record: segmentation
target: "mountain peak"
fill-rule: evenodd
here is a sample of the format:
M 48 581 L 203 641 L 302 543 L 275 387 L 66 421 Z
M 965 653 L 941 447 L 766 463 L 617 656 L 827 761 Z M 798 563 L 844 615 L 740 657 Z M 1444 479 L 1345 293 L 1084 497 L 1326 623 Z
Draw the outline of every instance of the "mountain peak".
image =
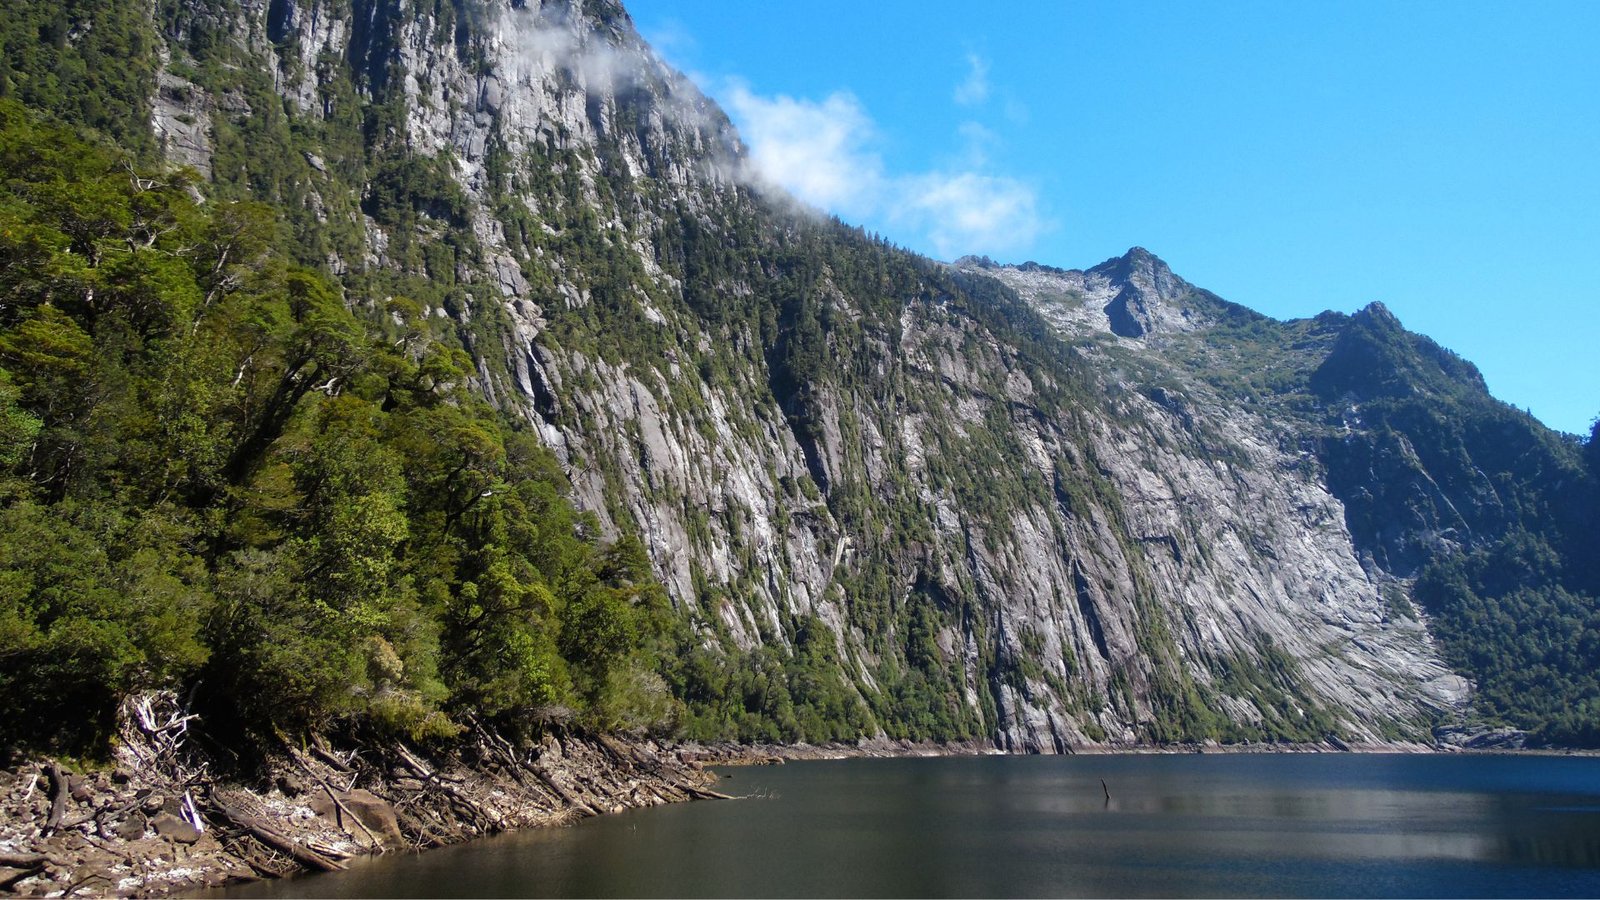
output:
M 1135 245 L 1121 256 L 1111 258 L 1088 270 L 1086 274 L 1102 276 L 1114 282 L 1139 283 L 1142 288 L 1153 290 L 1164 299 L 1174 299 L 1191 291 L 1192 287 L 1186 282 L 1174 275 L 1167 263 L 1145 248 Z
M 1165 262 L 1143 247 L 1134 246 L 1122 256 L 1110 259 L 1088 270 L 1085 276 L 1103 278 L 1117 291 L 1115 297 L 1105 308 L 1113 332 L 1125 337 L 1138 338 L 1152 331 L 1185 331 L 1193 327 L 1190 312 L 1182 307 L 1182 301 L 1195 291 L 1192 286 L 1174 274 Z
M 1401 325 L 1397 317 L 1380 301 L 1373 301 L 1356 313 L 1353 318 L 1399 329 Z

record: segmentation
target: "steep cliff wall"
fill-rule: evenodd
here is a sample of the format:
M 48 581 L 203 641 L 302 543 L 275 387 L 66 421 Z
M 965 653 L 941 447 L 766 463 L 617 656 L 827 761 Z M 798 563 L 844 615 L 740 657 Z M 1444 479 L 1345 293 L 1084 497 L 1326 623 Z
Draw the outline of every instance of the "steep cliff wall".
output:
M 581 500 L 609 530 L 637 530 L 676 604 L 716 649 L 759 668 L 822 628 L 844 682 L 871 714 L 859 724 L 893 734 L 992 735 L 1010 748 L 1053 751 L 1081 742 L 1161 739 L 1412 735 L 1466 694 L 1441 664 L 1416 616 L 1396 614 L 1383 571 L 1361 566 L 1340 500 L 1294 430 L 1218 391 L 1160 388 L 1173 374 L 1151 348 L 1165 336 L 1197 334 L 1228 313 L 1142 250 L 1083 273 L 940 267 L 803 211 L 749 179 L 737 137 L 720 112 L 641 42 L 621 8 L 605 3 L 395 3 L 294 0 L 234 4 L 164 3 L 165 65 L 152 117 L 171 159 L 211 172 L 218 193 L 267 190 L 303 210 L 309 260 L 342 275 L 356 305 L 411 295 L 475 356 L 481 391 L 524 418 L 566 463 Z M 810 700 L 791 685 L 793 721 L 781 704 L 756 710 L 792 735 Z

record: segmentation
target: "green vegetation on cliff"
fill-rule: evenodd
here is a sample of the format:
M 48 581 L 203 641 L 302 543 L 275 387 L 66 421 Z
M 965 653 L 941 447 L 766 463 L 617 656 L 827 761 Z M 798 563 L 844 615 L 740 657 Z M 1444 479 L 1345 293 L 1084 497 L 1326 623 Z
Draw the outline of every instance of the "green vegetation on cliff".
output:
M 1576 443 L 1545 428 L 1527 414 L 1492 399 L 1475 367 L 1429 340 L 1404 331 L 1389 312 L 1374 305 L 1353 317 L 1311 380 L 1311 387 L 1329 402 L 1332 416 L 1358 415 L 1361 433 L 1328 439 L 1324 455 L 1331 485 L 1345 498 L 1353 535 L 1388 568 L 1419 573 L 1415 591 L 1448 663 L 1476 682 L 1475 707 L 1486 718 L 1529 731 L 1536 743 L 1600 746 L 1600 584 L 1593 561 L 1600 555 L 1596 510 L 1600 508 L 1600 480 L 1585 465 Z
M 8 0 L 0 17 L 0 99 L 10 99 L 97 130 L 137 153 L 148 154 L 155 148 L 149 125 L 150 100 L 156 88 L 156 48 L 147 5 L 108 0 Z
M 415 303 L 399 298 L 368 318 L 350 312 L 333 282 L 288 260 L 280 219 L 272 208 L 247 202 L 197 205 L 185 174 L 143 170 L 123 155 L 8 102 L 0 103 L 0 582 L 0 742 L 82 750 L 103 740 L 122 694 L 153 686 L 187 685 L 212 716 L 252 730 L 311 726 L 348 716 L 412 737 L 448 733 L 459 713 L 517 718 L 541 707 L 567 706 L 599 725 L 640 727 L 667 724 L 676 714 L 656 657 L 671 639 L 665 598 L 636 542 L 602 543 L 593 522 L 565 500 L 566 482 L 551 454 L 464 388 L 470 360 L 431 337 Z

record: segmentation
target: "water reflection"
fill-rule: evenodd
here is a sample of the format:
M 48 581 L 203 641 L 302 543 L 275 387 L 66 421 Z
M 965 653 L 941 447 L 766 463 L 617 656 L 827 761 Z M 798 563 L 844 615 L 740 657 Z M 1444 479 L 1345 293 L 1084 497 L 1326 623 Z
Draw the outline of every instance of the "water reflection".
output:
M 1073 896 L 1597 896 L 1600 884 L 1600 760 L 1547 758 L 1136 756 L 1039 759 L 856 760 L 737 771 L 735 790 L 769 793 L 777 799 L 666 807 L 593 820 L 563 831 L 527 833 L 368 866 L 337 875 L 235 891 L 238 896 Z

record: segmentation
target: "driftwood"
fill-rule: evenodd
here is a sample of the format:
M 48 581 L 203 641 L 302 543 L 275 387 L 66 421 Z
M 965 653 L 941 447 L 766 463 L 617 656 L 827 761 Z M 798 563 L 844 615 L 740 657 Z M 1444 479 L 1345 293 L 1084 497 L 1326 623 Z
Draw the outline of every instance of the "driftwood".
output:
M 117 770 L 78 778 L 70 763 L 41 760 L 0 775 L 0 798 L 20 815 L 0 826 L 0 900 L 20 881 L 29 891 L 67 897 L 109 893 L 125 880 L 134 892 L 184 891 L 227 880 L 346 869 L 349 857 L 390 849 L 457 843 L 472 836 L 534 825 L 562 824 L 603 811 L 675 800 L 728 798 L 706 785 L 696 767 L 655 748 L 604 735 L 570 733 L 552 722 L 541 745 L 502 732 L 468 714 L 458 741 L 435 748 L 388 742 L 362 745 L 355 753 L 316 734 L 270 748 L 269 765 L 285 795 L 305 796 L 325 818 L 301 827 L 291 811 L 256 789 L 218 783 L 209 773 L 208 756 L 223 748 L 193 745 L 187 733 L 195 719 L 172 693 L 127 697 L 119 708 Z M 212 839 L 193 845 L 190 831 L 155 810 L 158 805 Z M 364 846 L 345 844 L 347 830 Z M 371 790 L 348 792 L 357 780 Z
M 337 848 L 311 838 L 307 838 L 305 846 L 332 859 L 342 861 L 352 858 L 355 854 Z
M 412 753 L 402 744 L 396 743 L 395 750 L 406 765 L 420 776 L 425 781 L 439 781 L 438 776 L 433 772 L 432 768 L 422 761 Z
M 313 755 L 342 774 L 351 774 L 357 772 L 352 764 L 354 760 L 353 753 L 349 760 L 343 759 L 327 745 L 321 735 L 313 735 L 310 745 L 310 749 Z
M 570 807 L 581 813 L 588 815 L 599 815 L 596 810 L 570 794 L 564 789 L 539 765 L 529 766 L 529 771 L 558 797 Z
M 525 790 L 551 802 L 557 802 L 563 799 L 532 771 L 532 765 L 518 758 L 516 752 L 507 741 L 478 726 L 480 752 L 501 761 L 501 769 L 508 773 L 515 782 Z
M 263 843 L 290 856 L 304 865 L 323 871 L 339 871 L 347 868 L 344 864 L 296 843 L 288 837 L 274 830 L 261 819 L 222 803 L 216 803 L 217 808 L 229 821 Z
M 500 760 L 506 772 L 523 788 L 531 790 L 541 790 L 528 777 L 524 771 L 527 766 L 520 760 L 514 747 L 503 737 L 484 727 L 475 716 L 468 715 L 465 719 L 471 726 L 478 741 L 480 754 Z
M 496 831 L 506 830 L 506 823 L 500 814 L 483 806 L 469 796 L 462 790 L 446 780 L 412 753 L 402 743 L 395 743 L 395 750 L 408 767 L 412 769 L 425 780 L 438 786 L 466 813 L 489 824 Z
M 328 765 L 343 774 L 350 774 L 356 771 L 353 767 L 337 756 L 332 750 L 313 744 L 311 750 L 314 755 Z
M 53 794 L 51 807 L 44 831 L 47 835 L 56 831 L 62 826 L 66 808 L 66 802 L 69 792 L 69 786 L 66 778 L 59 764 L 53 761 L 48 765 L 48 772 Z

